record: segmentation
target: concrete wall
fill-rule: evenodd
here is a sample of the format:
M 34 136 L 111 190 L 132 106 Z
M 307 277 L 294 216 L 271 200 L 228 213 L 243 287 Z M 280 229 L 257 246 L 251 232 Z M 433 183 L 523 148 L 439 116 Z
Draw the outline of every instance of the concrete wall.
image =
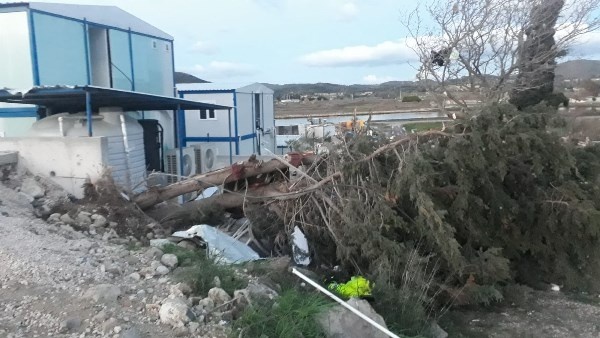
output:
M 99 177 L 104 168 L 103 163 L 107 163 L 108 146 L 106 137 L 89 137 L 75 138 L 53 137 L 30 137 L 26 138 L 0 138 L 0 151 L 19 151 L 19 164 L 26 168 L 34 174 L 49 178 L 70 193 L 79 198 L 83 197 L 83 191 L 82 186 L 87 178 L 93 180 Z

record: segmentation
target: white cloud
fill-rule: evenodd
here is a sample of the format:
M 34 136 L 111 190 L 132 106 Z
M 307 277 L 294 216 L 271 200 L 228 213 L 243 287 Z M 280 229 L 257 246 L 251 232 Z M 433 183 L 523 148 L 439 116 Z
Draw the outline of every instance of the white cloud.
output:
M 190 47 L 190 51 L 207 55 L 211 55 L 216 54 L 219 50 L 217 46 L 213 43 L 210 41 L 197 41 L 195 44 Z
M 359 13 L 359 9 L 358 8 L 355 4 L 351 2 L 346 2 L 348 3 L 345 3 L 340 7 L 338 15 L 339 15 L 339 19 L 343 21 L 350 21 L 357 17 Z
M 397 81 L 400 79 L 395 77 L 389 76 L 379 76 L 370 74 L 363 77 L 363 80 L 362 78 L 364 84 L 380 84 L 386 82 L 393 81 Z
M 374 66 L 396 64 L 404 63 L 408 61 L 412 61 L 418 59 L 413 50 L 408 47 L 405 39 L 394 41 L 386 41 L 373 46 L 362 45 L 319 51 L 307 54 L 300 58 L 300 62 L 305 65 L 317 67 L 331 67 L 354 66 Z
M 221 61 L 213 61 L 206 65 L 196 65 L 187 70 L 193 74 L 199 76 L 204 79 L 210 80 L 214 80 L 231 78 L 248 76 L 257 74 L 259 72 L 252 66 L 247 64 Z
M 570 49 L 569 54 L 582 57 L 588 57 L 597 56 L 600 52 L 600 31 L 591 31 L 576 38 L 571 48 Z

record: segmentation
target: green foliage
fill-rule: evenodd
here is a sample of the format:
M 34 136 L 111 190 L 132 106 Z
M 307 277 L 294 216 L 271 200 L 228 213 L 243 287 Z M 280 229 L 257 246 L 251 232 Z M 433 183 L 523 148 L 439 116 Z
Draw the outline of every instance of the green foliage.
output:
M 188 250 L 175 245 L 167 245 L 163 247 L 163 252 L 175 254 L 178 258 L 179 264 L 181 268 L 176 273 L 175 278 L 181 281 L 187 282 L 192 288 L 194 294 L 204 296 L 207 294 L 210 289 L 214 287 L 214 278 L 218 277 L 221 283 L 221 288 L 225 290 L 228 294 L 233 294 L 234 291 L 247 287 L 247 280 L 238 274 L 233 266 L 220 264 L 214 259 L 207 257 L 204 251 L 196 250 Z
M 440 122 L 417 122 L 413 123 L 407 123 L 402 126 L 409 132 L 414 131 L 414 132 L 418 132 L 432 130 L 441 130 L 442 128 L 442 123 Z
M 412 306 L 416 313 L 425 313 L 432 318 L 432 301 L 438 305 L 475 303 L 488 304 L 501 300 L 500 285 L 515 281 L 537 286 L 541 283 L 556 283 L 570 289 L 600 289 L 600 189 L 600 146 L 580 148 L 561 140 L 552 130 L 565 124 L 552 109 L 539 105 L 522 112 L 509 104 L 489 107 L 475 118 L 463 122 L 454 135 L 422 137 L 391 151 L 383 152 L 367 161 L 359 161 L 390 141 L 359 136 L 340 151 L 332 151 L 319 176 L 324 177 L 334 171 L 342 172 L 343 184 L 333 185 L 318 197 L 307 198 L 300 225 L 315 249 L 314 259 L 319 263 L 333 264 L 340 263 L 348 270 L 360 273 L 376 281 L 377 288 L 396 290 L 399 295 L 398 305 L 420 303 L 422 308 Z M 406 271 L 432 277 L 427 291 L 423 292 Z M 391 297 L 376 297 L 379 307 L 389 301 Z M 323 219 L 323 206 L 336 210 Z M 403 312 L 399 310 L 384 310 L 385 316 Z M 407 296 L 399 292 L 404 288 L 412 290 Z M 415 327 L 400 318 L 403 327 Z M 330 261 L 335 254 L 339 262 Z M 418 295 L 428 294 L 432 299 Z
M 403 96 L 402 98 L 402 102 L 421 102 L 422 100 L 419 96 L 413 95 L 409 95 L 407 96 Z
M 333 304 L 318 293 L 304 292 L 293 289 L 288 289 L 281 294 L 274 303 L 270 301 L 265 301 L 261 303 L 256 303 L 249 307 L 242 313 L 240 318 L 234 322 L 234 337 L 258 337 L 281 338 L 295 337 L 314 338 L 325 337 L 325 334 L 315 320 L 318 315 L 329 308 Z

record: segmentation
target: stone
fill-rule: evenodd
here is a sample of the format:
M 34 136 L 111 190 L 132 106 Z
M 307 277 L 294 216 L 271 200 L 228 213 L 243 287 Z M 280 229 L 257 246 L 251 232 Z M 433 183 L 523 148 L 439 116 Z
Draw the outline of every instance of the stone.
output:
M 217 306 L 218 306 L 228 302 L 231 301 L 231 296 L 228 295 L 226 291 L 220 288 L 215 287 L 211 289 L 210 289 L 208 293 L 208 298 L 212 299 L 216 307 Z
M 176 255 L 172 254 L 165 254 L 160 258 L 161 263 L 170 268 L 175 268 L 178 264 L 178 259 Z
M 77 215 L 76 220 L 76 222 L 81 225 L 88 226 L 92 224 L 92 220 L 91 220 L 90 216 L 87 215 L 90 214 L 85 212 L 81 212 Z
M 122 293 L 120 287 L 110 284 L 101 284 L 92 287 L 87 290 L 83 296 L 84 299 L 90 299 L 97 303 L 116 303 L 118 300 Z
M 150 232 L 146 234 L 146 238 L 148 239 L 152 239 L 154 238 L 154 234 L 151 232 Z
M 160 308 L 159 313 L 160 320 L 163 324 L 167 324 L 176 327 L 181 327 L 191 321 L 195 319 L 195 317 L 183 298 L 175 297 L 177 298 L 172 298 L 166 299 Z
M 61 214 L 59 213 L 54 213 L 50 215 L 47 220 L 50 223 L 57 223 L 61 221 Z
M 437 322 L 432 322 L 429 329 L 429 336 L 432 338 L 446 338 L 448 337 L 448 333 L 439 326 Z
M 199 301 L 197 307 L 198 305 L 199 310 L 202 310 L 208 312 L 212 311 L 215 307 L 215 303 L 213 300 L 213 299 L 207 297 Z
M 98 322 L 104 322 L 107 318 L 108 317 L 105 311 L 103 310 L 102 310 L 96 314 L 92 319 L 93 321 Z
M 169 273 L 171 271 L 168 268 L 162 265 L 160 265 L 155 269 L 156 273 L 163 276 Z
M 318 317 L 317 321 L 323 328 L 328 338 L 361 338 L 365 337 L 380 338 L 387 338 L 388 336 L 367 322 L 359 318 L 353 313 L 339 304 Z M 371 306 L 366 300 L 351 298 L 347 303 L 378 323 L 384 327 L 387 327 L 381 315 L 377 314 Z
M 111 332 L 112 332 L 115 327 L 116 327 L 118 323 L 116 318 L 112 317 L 111 318 L 105 321 L 102 325 L 102 331 L 106 333 Z
M 107 220 L 104 216 L 96 214 L 93 214 L 91 218 L 93 221 L 93 226 L 96 227 L 103 227 L 107 224 Z
M 190 322 L 188 326 L 189 332 L 189 333 L 193 335 L 194 334 L 197 332 L 200 326 L 201 325 L 197 322 Z
M 143 338 L 143 336 L 139 329 L 138 329 L 135 327 L 130 327 L 121 333 L 121 338 Z
M 71 218 L 69 214 L 65 214 L 61 216 L 60 217 L 60 221 L 66 224 L 71 225 L 75 224 L 75 221 Z
M 194 242 L 187 240 L 183 240 L 178 243 L 177 242 L 177 246 L 181 247 L 188 250 L 194 250 L 198 249 L 198 247 Z
M 183 295 L 188 296 L 192 293 L 192 288 L 186 283 L 178 283 L 178 284 L 171 286 L 170 291 L 171 294 L 175 294 L 175 295 L 179 294 Z
M 161 248 L 166 245 L 170 244 L 174 244 L 172 242 L 167 239 L 152 239 L 154 240 L 150 240 L 150 246 L 155 247 L 160 249 Z
M 136 282 L 140 281 L 141 277 L 139 273 L 135 272 L 133 272 L 127 276 L 127 279 L 131 281 Z
M 62 333 L 74 332 L 79 331 L 79 330 L 81 326 L 81 319 L 77 318 L 70 318 L 60 323 L 59 330 Z
M 35 179 L 31 178 L 25 178 L 22 183 L 20 190 L 23 193 L 34 198 L 40 198 L 44 196 L 45 194 L 45 190 Z
M 162 257 L 163 255 L 163 251 L 158 248 L 154 247 L 150 247 L 144 254 L 144 256 L 149 259 L 158 259 Z
M 271 300 L 277 297 L 278 293 L 274 290 L 264 284 L 253 281 L 251 281 L 246 288 L 247 292 L 251 299 L 267 299 Z
M 121 332 L 122 328 L 119 326 L 115 326 L 113 330 L 114 332 L 118 334 L 119 333 Z

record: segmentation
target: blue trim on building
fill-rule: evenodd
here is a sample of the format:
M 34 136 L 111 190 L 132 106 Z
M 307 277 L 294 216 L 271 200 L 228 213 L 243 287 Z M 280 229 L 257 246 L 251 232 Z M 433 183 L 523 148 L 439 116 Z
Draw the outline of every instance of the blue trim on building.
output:
M 55 17 L 67 20 L 75 21 L 83 24 L 84 20 L 82 20 L 66 16 L 34 9 L 29 9 L 30 13 L 32 12 Z M 92 22 L 88 22 L 89 25 L 94 26 L 121 31 L 127 33 L 129 30 L 103 24 Z M 133 31 L 133 33 L 138 35 L 169 42 L 174 40 L 155 36 L 148 34 Z
M 233 90 L 233 99 L 234 119 L 234 125 L 235 139 L 236 155 L 240 155 L 240 146 L 239 142 L 240 142 L 239 138 L 238 121 L 238 117 L 237 98 L 237 94 L 235 90 Z
M 37 118 L 37 108 L 35 107 L 32 107 L 28 108 L 0 108 L 0 118 L 26 118 L 30 117 Z
M 130 59 L 131 75 L 131 85 L 132 91 L 135 91 L 135 76 L 134 65 L 133 52 L 132 37 L 132 33 L 131 29 L 129 29 L 128 34 L 128 39 L 129 55 Z
M 253 134 L 249 134 L 241 136 L 240 139 L 242 141 L 249 139 L 252 139 L 257 137 L 257 134 L 255 133 L 251 133 Z
M 213 142 L 229 142 L 229 143 L 233 142 L 237 139 L 233 137 L 214 137 L 210 136 L 208 137 L 188 137 L 187 136 L 186 141 L 191 142 L 204 142 L 208 143 Z
M 29 22 L 30 38 L 30 45 L 32 62 L 32 66 L 33 82 L 34 86 L 39 86 L 40 84 L 39 67 L 37 51 L 37 47 L 35 31 L 34 17 L 30 10 L 28 13 Z
M 235 93 L 235 89 L 225 89 L 221 90 L 178 90 L 179 93 L 186 94 L 212 94 L 231 93 Z
M 84 35 L 85 55 L 86 63 L 86 67 L 87 85 L 91 85 L 91 71 L 90 52 L 89 35 L 88 24 L 84 17 L 84 24 L 83 29 Z

